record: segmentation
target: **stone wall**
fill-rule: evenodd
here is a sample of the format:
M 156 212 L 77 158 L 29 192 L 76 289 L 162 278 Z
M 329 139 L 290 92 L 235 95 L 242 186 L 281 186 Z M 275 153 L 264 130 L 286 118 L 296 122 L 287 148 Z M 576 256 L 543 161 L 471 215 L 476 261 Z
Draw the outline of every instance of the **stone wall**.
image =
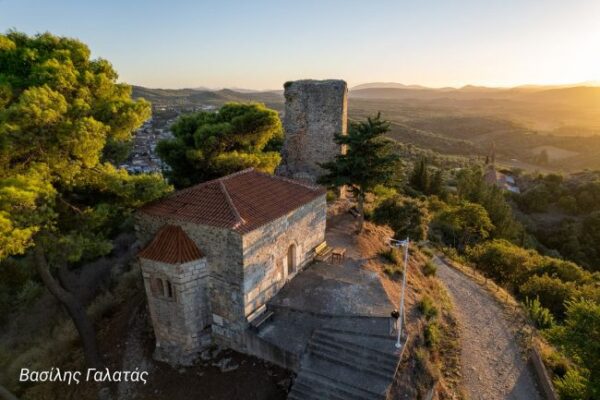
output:
M 208 305 L 208 270 L 206 259 L 202 258 L 182 265 L 172 265 L 145 259 L 140 259 L 141 266 L 148 303 L 156 340 L 155 358 L 173 364 L 188 365 L 192 363 L 197 354 L 205 348 L 207 344 L 201 332 L 209 325 L 210 317 L 210 311 Z
M 246 317 L 264 304 L 279 291 L 286 281 L 294 276 L 299 270 L 313 259 L 313 249 L 325 239 L 326 215 L 326 203 L 325 194 L 294 211 L 266 225 L 244 235 L 243 240 L 244 275 L 243 279 L 244 311 Z M 292 261 L 295 265 L 292 271 L 288 272 L 288 251 L 290 246 L 294 246 Z
M 140 212 L 136 216 L 136 228 L 139 239 L 145 244 L 149 242 L 164 224 L 179 225 L 195 243 L 203 254 L 205 254 L 210 276 L 208 282 L 208 298 L 210 314 L 209 320 L 216 340 L 223 345 L 235 347 L 233 341 L 242 342 L 240 333 L 246 328 L 242 291 L 243 270 L 242 255 L 242 237 L 238 233 L 225 229 L 203 225 L 198 225 L 171 219 L 152 216 Z
M 301 80 L 288 82 L 284 85 L 285 107 L 284 123 L 285 140 L 282 152 L 282 163 L 278 170 L 278 174 L 292 178 L 314 181 L 324 172 L 317 164 L 332 160 L 342 151 L 341 147 L 334 142 L 334 134 L 347 132 L 347 83 L 341 80 Z

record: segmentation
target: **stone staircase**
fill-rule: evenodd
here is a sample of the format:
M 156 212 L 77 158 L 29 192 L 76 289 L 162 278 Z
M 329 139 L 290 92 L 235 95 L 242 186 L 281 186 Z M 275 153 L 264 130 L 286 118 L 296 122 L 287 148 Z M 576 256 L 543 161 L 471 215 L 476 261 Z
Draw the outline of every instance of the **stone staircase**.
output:
M 344 328 L 322 327 L 315 330 L 308 345 L 307 350 L 302 359 L 300 369 L 291 391 L 287 398 L 291 400 L 365 400 L 386 399 L 388 390 L 393 381 L 401 355 L 396 351 L 394 339 L 388 336 Z

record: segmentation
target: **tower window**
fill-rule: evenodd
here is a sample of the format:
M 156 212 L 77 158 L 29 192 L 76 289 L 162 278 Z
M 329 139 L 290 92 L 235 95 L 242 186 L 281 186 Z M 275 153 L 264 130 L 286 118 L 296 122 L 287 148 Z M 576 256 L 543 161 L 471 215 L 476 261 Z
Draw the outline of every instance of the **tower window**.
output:
M 165 282 L 167 283 L 166 288 L 166 297 L 171 298 L 173 298 L 173 290 L 171 282 L 168 280 Z

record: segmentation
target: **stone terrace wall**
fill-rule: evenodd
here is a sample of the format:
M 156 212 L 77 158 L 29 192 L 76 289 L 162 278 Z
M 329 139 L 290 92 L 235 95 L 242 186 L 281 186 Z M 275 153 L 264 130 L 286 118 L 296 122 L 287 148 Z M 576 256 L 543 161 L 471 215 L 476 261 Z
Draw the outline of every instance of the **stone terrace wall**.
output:
M 243 288 L 246 317 L 265 303 L 278 292 L 288 279 L 292 278 L 294 274 L 288 275 L 287 255 L 289 246 L 293 243 L 296 247 L 296 272 L 313 259 L 313 249 L 325 239 L 326 215 L 326 199 L 324 194 L 289 214 L 274 221 L 243 236 L 244 266 Z
M 246 326 L 242 290 L 243 271 L 242 254 L 242 236 L 229 230 L 203 225 L 197 225 L 172 219 L 156 217 L 139 212 L 136 216 L 136 229 L 139 238 L 145 245 L 164 224 L 179 225 L 206 256 L 208 268 L 210 272 L 209 285 L 209 305 L 211 316 L 210 321 L 215 339 L 225 346 L 236 347 L 242 342 L 242 333 Z
M 154 329 L 156 340 L 155 358 L 176 365 L 188 365 L 192 363 L 197 354 L 209 344 L 201 333 L 210 322 L 210 313 L 208 305 L 208 269 L 205 258 L 180 265 L 172 265 L 145 259 L 141 259 L 141 265 L 151 318 Z M 163 293 L 158 293 L 153 287 L 155 279 L 161 279 L 163 283 Z M 164 295 L 167 280 L 171 283 L 173 297 L 168 297 Z
M 282 152 L 282 164 L 278 170 L 278 174 L 298 179 L 315 180 L 324 172 L 317 164 L 332 160 L 342 151 L 339 145 L 335 144 L 333 140 L 335 133 L 347 133 L 347 83 L 341 80 L 301 80 L 285 83 L 284 88 L 284 94 L 286 99 L 284 120 L 285 140 Z

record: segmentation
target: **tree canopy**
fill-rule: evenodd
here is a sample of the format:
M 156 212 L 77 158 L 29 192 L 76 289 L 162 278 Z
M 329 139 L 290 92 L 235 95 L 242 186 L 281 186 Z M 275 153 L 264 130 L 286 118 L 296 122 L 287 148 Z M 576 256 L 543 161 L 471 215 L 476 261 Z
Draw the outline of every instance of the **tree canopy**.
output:
M 374 117 L 370 117 L 365 121 L 350 124 L 347 135 L 336 134 L 334 139 L 345 151 L 336 156 L 335 160 L 320 164 L 328 172 L 320 178 L 319 182 L 332 187 L 346 187 L 356 196 L 360 215 L 358 231 L 362 231 L 364 216 L 364 201 L 366 193 L 371 192 L 377 185 L 390 183 L 395 176 L 398 165 L 399 156 L 393 152 L 393 142 L 382 136 L 389 131 L 390 123 L 382 119 L 380 113 Z
M 250 167 L 272 174 L 280 161 L 279 149 L 283 141 L 283 132 L 281 122 L 277 112 L 259 103 L 242 104 L 238 103 L 227 103 L 216 112 L 197 112 L 180 117 L 171 128 L 175 138 L 160 141 L 156 151 L 171 169 L 166 173 L 172 183 L 179 188 L 216 178 Z
M 117 82 L 117 74 L 108 61 L 100 59 L 92 60 L 87 46 L 76 40 L 52 35 L 48 33 L 33 36 L 11 31 L 0 37 L 0 260 L 35 248 L 37 270 L 46 286 L 66 307 L 81 334 L 87 331 L 84 347 L 89 336 L 89 324 L 85 320 L 85 311 L 72 295 L 53 278 L 52 270 L 109 252 L 111 248 L 110 238 L 133 208 L 167 193 L 171 189 L 160 175 L 146 175 L 132 176 L 123 170 L 116 169 L 105 155 L 105 150 L 113 144 L 128 142 L 134 130 L 150 115 L 150 104 L 143 100 L 131 100 L 131 87 Z M 86 360 L 96 364 L 98 359 L 86 348 Z

